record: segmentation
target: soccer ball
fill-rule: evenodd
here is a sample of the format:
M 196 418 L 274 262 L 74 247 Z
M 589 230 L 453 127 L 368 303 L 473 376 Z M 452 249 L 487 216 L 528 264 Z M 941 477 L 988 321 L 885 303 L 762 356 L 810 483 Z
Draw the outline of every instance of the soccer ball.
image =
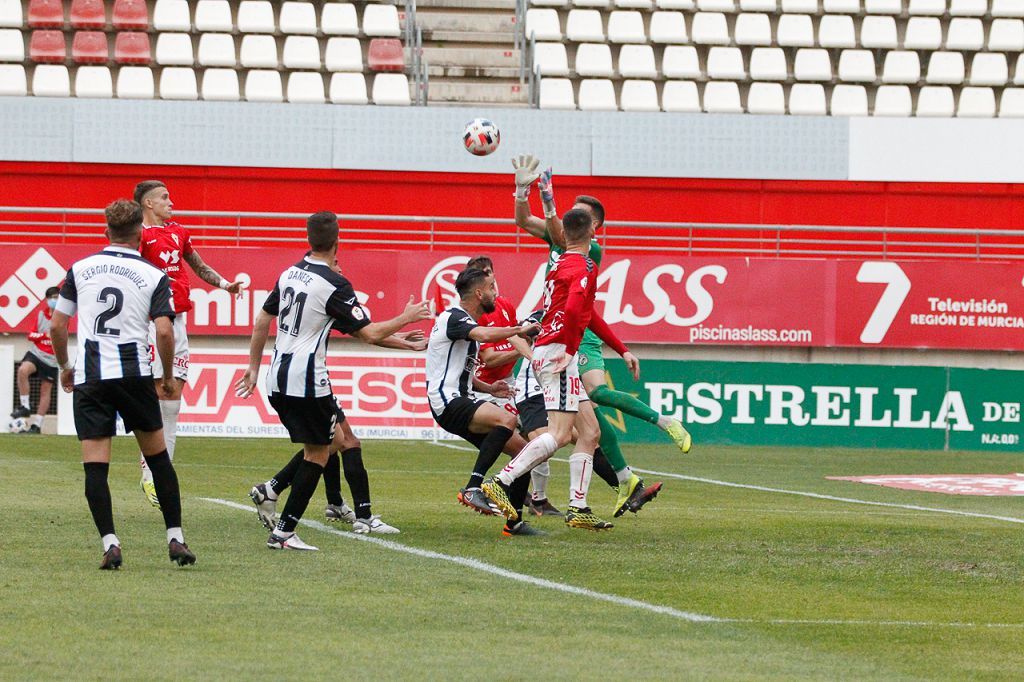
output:
M 11 419 L 8 425 L 8 431 L 14 434 L 27 432 L 29 427 L 28 423 L 23 417 L 17 417 Z
M 494 152 L 500 144 L 500 132 L 497 126 L 490 120 L 477 118 L 467 124 L 465 130 L 463 138 L 466 150 L 475 156 L 485 156 Z

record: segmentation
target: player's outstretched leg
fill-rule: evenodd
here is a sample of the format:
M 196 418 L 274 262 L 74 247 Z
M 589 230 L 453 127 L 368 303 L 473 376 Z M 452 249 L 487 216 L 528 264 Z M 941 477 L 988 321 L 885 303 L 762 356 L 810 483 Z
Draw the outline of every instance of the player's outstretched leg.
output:
M 86 462 L 82 464 L 85 472 L 85 494 L 94 522 L 102 540 L 104 552 L 99 569 L 104 570 L 117 570 L 122 564 L 122 557 L 120 542 L 115 533 L 112 515 L 112 505 L 108 482 L 109 462 Z
M 302 459 L 293 479 L 289 496 L 276 527 L 267 539 L 267 546 L 272 549 L 317 550 L 318 548 L 303 542 L 294 531 L 303 515 L 323 473 L 323 465 L 309 459 Z M 326 462 L 327 456 L 327 445 L 322 446 L 306 446 L 305 450 L 307 454 L 322 457 L 321 461 Z M 314 448 L 320 452 L 309 453 Z
M 158 496 L 161 501 L 161 510 L 167 531 L 168 551 L 170 560 L 180 566 L 190 565 L 196 563 L 196 557 L 185 542 L 181 525 L 181 506 L 179 485 L 176 473 L 171 462 L 168 452 L 164 449 L 158 453 L 145 456 L 147 464 L 153 475 L 153 480 Z
M 680 421 L 671 417 L 660 415 L 646 404 L 630 394 L 612 389 L 602 382 L 592 390 L 588 389 L 588 395 L 594 402 L 603 407 L 614 409 L 652 424 L 665 431 L 684 454 L 690 451 L 693 439 Z
M 290 486 L 300 465 L 304 458 L 304 450 L 300 449 L 277 474 L 264 483 L 254 485 L 251 489 L 249 495 L 256 507 L 257 515 L 262 525 L 269 530 L 273 530 L 276 526 L 278 519 L 276 512 L 276 504 L 280 494 Z

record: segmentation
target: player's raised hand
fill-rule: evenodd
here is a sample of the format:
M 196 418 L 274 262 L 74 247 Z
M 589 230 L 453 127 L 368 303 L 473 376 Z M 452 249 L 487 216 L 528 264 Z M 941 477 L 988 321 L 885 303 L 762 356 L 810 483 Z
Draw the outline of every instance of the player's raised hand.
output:
M 223 288 L 230 293 L 233 294 L 237 297 L 241 297 L 242 293 L 246 287 L 246 282 L 242 280 L 237 280 L 230 283 Z
M 240 379 L 236 383 L 234 387 L 237 397 L 248 398 L 254 393 L 258 377 L 258 370 L 247 369 Z
M 65 369 L 60 372 L 60 384 L 65 393 L 72 393 L 74 388 L 74 369 L 71 367 Z
M 640 364 L 639 360 L 635 355 L 628 351 L 622 356 L 622 357 L 634 380 L 639 380 L 640 372 Z
M 403 313 L 406 323 L 410 323 L 431 318 L 432 316 L 427 299 L 416 303 L 414 298 L 411 294 L 408 302 Z
M 515 170 L 516 198 L 520 200 L 526 200 L 529 195 L 531 185 L 539 178 L 540 174 L 537 170 L 541 161 L 530 153 L 512 158 L 512 165 Z
M 553 174 L 551 166 L 539 174 L 538 187 L 540 191 L 542 200 L 547 203 L 553 203 Z

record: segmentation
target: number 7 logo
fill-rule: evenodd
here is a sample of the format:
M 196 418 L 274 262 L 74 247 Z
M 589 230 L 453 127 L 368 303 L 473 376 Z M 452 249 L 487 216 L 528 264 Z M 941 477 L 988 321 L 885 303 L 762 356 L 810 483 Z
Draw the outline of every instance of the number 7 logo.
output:
M 863 262 L 855 278 L 861 283 L 887 284 L 860 336 L 860 342 L 868 344 L 876 344 L 882 341 L 910 291 L 911 284 L 909 279 L 898 264 L 893 262 Z

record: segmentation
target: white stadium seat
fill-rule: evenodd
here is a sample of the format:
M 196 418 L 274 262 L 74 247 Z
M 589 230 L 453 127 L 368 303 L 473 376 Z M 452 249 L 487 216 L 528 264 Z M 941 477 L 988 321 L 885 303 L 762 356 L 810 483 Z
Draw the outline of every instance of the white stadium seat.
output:
M 849 15 L 836 14 L 822 16 L 819 23 L 818 38 L 818 46 L 832 48 L 851 48 L 857 46 L 853 19 Z
M 216 101 L 240 101 L 240 89 L 237 70 L 225 68 L 212 68 L 206 70 L 203 75 L 201 90 L 201 96 L 203 100 Z
M 669 81 L 664 84 L 662 95 L 662 110 L 666 112 L 690 112 L 695 113 L 701 111 L 700 100 L 696 82 L 690 81 Z
M 667 78 L 682 78 L 686 79 L 703 77 L 696 48 L 692 46 L 681 46 L 671 45 L 665 47 L 662 60 L 662 75 Z
M 1001 53 L 979 52 L 972 59 L 970 72 L 969 83 L 973 85 L 999 86 L 1004 85 L 1009 81 L 1009 70 L 1006 55 Z
M 610 8 L 611 4 L 611 0 L 572 0 L 572 6 L 578 8 L 590 8 L 606 10 Z
M 571 41 L 578 42 L 605 42 L 605 37 L 602 16 L 598 10 L 590 9 L 574 9 L 569 12 L 566 24 L 566 38 Z
M 282 3 L 280 10 L 279 21 L 280 32 L 287 34 L 302 34 L 315 35 L 317 31 L 316 13 L 314 5 L 310 2 L 295 2 L 290 1 Z
M 366 83 L 363 73 L 334 73 L 331 78 L 329 95 L 331 103 L 338 104 L 366 105 L 368 101 Z
M 289 74 L 286 95 L 288 103 L 312 103 L 321 104 L 325 102 L 323 76 L 318 72 L 296 71 Z
M 776 32 L 776 42 L 782 47 L 810 47 L 815 45 L 813 24 L 809 15 L 790 14 L 781 16 L 778 21 Z
M 985 15 L 988 10 L 988 0 L 951 0 L 949 10 L 950 16 L 975 16 L 980 17 Z
M 368 4 L 364 8 L 362 27 L 363 33 L 368 36 L 375 37 L 400 37 L 401 33 L 397 9 L 394 5 Z M 385 81 L 389 83 L 398 81 Z
M 199 0 L 196 5 L 195 16 L 195 30 L 202 32 L 230 32 L 235 29 L 232 21 L 231 8 L 227 0 Z
M 576 72 L 579 76 L 611 78 L 615 75 L 613 66 L 610 46 L 606 43 L 583 43 L 578 46 L 574 63 Z
M 233 67 L 237 65 L 235 44 L 233 35 L 222 33 L 205 33 L 200 36 L 198 51 L 198 60 L 200 65 L 204 66 L 227 67 Z
M 541 76 L 569 76 L 567 54 L 564 43 L 556 43 L 542 42 L 535 45 L 534 63 L 539 67 Z
M 769 114 L 778 115 L 785 114 L 785 97 L 782 85 L 778 83 L 754 83 L 749 86 L 747 98 L 747 112 L 753 114 Z
M 796 115 L 823 115 L 827 114 L 825 94 L 823 86 L 816 84 L 798 83 L 791 86 L 789 97 L 789 113 Z
M 1005 88 L 1002 93 L 1000 98 L 999 117 L 1024 117 L 1024 88 Z
M 698 44 L 717 45 L 728 45 L 731 40 L 725 15 L 721 13 L 698 12 L 692 16 L 691 31 L 692 41 Z
M 15 29 L 0 29 L 0 61 L 5 62 L 23 62 L 25 59 L 25 43 L 22 31 Z
M 255 69 L 248 72 L 245 79 L 244 96 L 247 101 L 270 102 L 282 102 L 284 98 L 280 73 L 276 71 Z
M 328 40 L 325 52 L 325 65 L 328 71 L 332 72 L 343 71 L 360 72 L 364 69 L 362 48 L 359 39 L 352 37 L 332 37 Z
M 894 49 L 898 48 L 898 37 L 895 19 L 890 16 L 872 16 L 864 17 L 861 24 L 861 40 L 860 45 L 865 48 L 873 48 Z
M 775 13 L 778 8 L 777 0 L 740 0 L 740 8 L 742 12 L 762 12 Z
M 580 81 L 578 103 L 580 110 L 601 111 L 616 111 L 618 107 L 616 100 L 614 87 L 610 79 L 584 79 Z
M 20 0 L 0 0 L 0 27 L 21 28 L 24 24 L 24 20 L 22 8 L 23 2 Z M 27 88 L 20 87 L 20 83 L 24 80 L 24 71 L 22 68 L 21 79 L 17 75 L 16 70 L 10 70 L 11 77 L 13 80 L 10 87 L 16 93 L 26 94 L 22 90 L 27 91 Z
M 946 41 L 946 49 L 953 50 L 959 50 L 974 51 L 982 49 L 985 41 L 985 34 L 981 19 L 972 18 L 953 18 L 948 25 Z
M 873 116 L 885 116 L 908 117 L 912 114 L 912 99 L 909 87 L 902 85 L 889 85 L 879 87 L 876 91 Z
M 67 67 L 63 65 L 41 64 L 35 67 L 32 82 L 32 93 L 36 96 L 70 97 L 70 81 Z
M 891 51 L 886 54 L 883 66 L 882 82 L 887 83 L 905 83 L 910 84 L 917 83 L 921 77 L 921 65 L 918 53 L 911 51 Z
M 823 0 L 823 9 L 825 13 L 848 14 L 856 14 L 860 13 L 861 0 Z
M 902 0 L 864 0 L 864 8 L 866 13 L 871 14 L 877 14 L 898 15 L 902 13 Z
M 194 64 L 193 46 L 190 35 L 185 33 L 162 33 L 157 38 L 155 54 L 155 60 L 157 64 L 164 65 L 189 66 Z
M 127 99 L 152 99 L 155 93 L 153 72 L 149 67 L 137 66 L 122 66 L 118 71 L 116 86 L 116 93 L 118 98 Z
M 840 55 L 839 64 L 839 79 L 846 82 L 863 82 L 870 83 L 876 81 L 876 69 L 873 53 L 869 50 L 843 50 Z
M 930 50 L 939 49 L 942 43 L 942 30 L 940 20 L 934 17 L 911 17 L 907 23 L 904 39 L 903 47 L 907 49 Z
M 534 7 L 542 7 L 563 8 L 570 4 L 568 0 L 530 0 L 530 5 Z
M 796 54 L 794 64 L 794 78 L 799 81 L 831 81 L 833 77 L 829 52 L 824 49 L 799 49 Z
M 113 83 L 109 68 L 105 66 L 79 66 L 76 71 L 75 78 L 75 96 L 85 98 L 111 98 L 113 94 Z
M 719 12 L 732 13 L 736 11 L 736 7 L 735 0 L 697 0 L 697 10 L 704 12 Z
M 830 113 L 834 116 L 868 116 L 868 99 L 865 87 L 858 85 L 838 85 L 833 88 L 830 101 Z
M 819 0 L 781 0 L 781 11 L 784 13 L 793 13 L 816 14 L 819 12 Z
M 283 66 L 290 69 L 313 69 L 317 70 L 321 68 L 320 47 L 318 39 L 312 36 L 298 35 L 290 35 L 285 40 L 283 51 Z
M 909 15 L 934 16 L 942 16 L 946 11 L 946 0 L 910 0 L 908 10 Z
M 571 81 L 566 78 L 542 78 L 540 84 L 539 108 L 544 109 L 576 109 L 575 98 Z
M 1024 18 L 1024 4 L 1019 0 L 992 0 L 991 11 L 991 16 L 996 17 Z
M 627 80 L 623 82 L 620 96 L 622 111 L 659 111 L 659 106 L 657 88 L 653 80 Z
M 621 77 L 626 78 L 653 79 L 658 77 L 653 48 L 649 45 L 623 45 L 620 50 L 618 58 L 618 72 Z
M 708 53 L 707 62 L 707 75 L 710 79 L 733 80 L 744 80 L 746 76 L 742 52 L 739 48 L 729 47 L 711 47 Z
M 738 84 L 734 82 L 712 81 L 706 83 L 704 88 L 703 107 L 704 111 L 710 113 L 742 113 L 743 109 L 741 105 Z
M 940 51 L 931 53 L 925 82 L 932 84 L 945 84 L 958 85 L 964 81 L 965 71 L 963 53 Z
M 921 117 L 952 117 L 954 113 L 954 101 L 952 89 L 948 87 L 924 87 L 919 91 L 917 103 L 916 116 Z
M 650 11 L 653 6 L 653 0 L 614 0 L 614 6 L 618 9 L 634 9 Z
M 185 100 L 194 100 L 198 98 L 198 93 L 195 73 L 192 68 L 176 67 L 163 68 L 160 77 L 160 95 L 162 99 Z
M 527 38 L 533 37 L 536 41 L 562 41 L 562 34 L 560 21 L 556 10 L 546 8 L 536 9 L 532 8 L 527 10 L 526 23 L 526 34 Z
M 24 96 L 28 93 L 26 73 L 23 65 L 4 64 L 0 64 L 0 96 Z
M 656 0 L 656 8 L 663 10 L 693 10 L 696 6 L 695 0 Z
M 608 21 L 608 40 L 613 43 L 646 43 L 647 39 L 642 16 L 640 11 L 626 10 L 612 12 Z
M 321 14 L 321 31 L 326 35 L 346 35 L 353 36 L 358 35 L 359 31 L 357 13 L 354 5 L 350 3 L 325 2 Z
M 752 80 L 759 81 L 785 81 L 788 77 L 788 67 L 785 52 L 780 48 L 759 48 L 752 49 L 750 63 L 750 75 Z
M 242 38 L 240 55 L 241 66 L 248 68 L 279 68 L 277 41 L 273 36 L 265 35 L 247 35 Z
M 961 90 L 956 113 L 956 117 L 969 118 L 990 118 L 996 116 L 996 101 L 993 89 L 986 87 L 966 87 Z
M 994 19 L 990 24 L 989 37 L 987 46 L 989 51 L 1000 51 L 1017 52 L 1024 51 L 1024 21 L 1016 19 Z
M 657 11 L 651 14 L 650 23 L 650 41 L 654 43 L 671 44 L 688 43 L 688 36 L 683 13 L 678 11 Z
M 238 6 L 237 22 L 238 30 L 243 33 L 274 33 L 276 29 L 273 7 L 268 0 L 243 0 Z
M 154 7 L 152 20 L 153 28 L 158 31 L 180 31 L 187 32 L 191 30 L 190 8 L 187 0 L 157 0 Z
M 745 12 L 737 15 L 734 28 L 734 35 L 735 41 L 738 45 L 761 46 L 767 46 L 772 44 L 772 34 L 769 16 L 763 13 Z

